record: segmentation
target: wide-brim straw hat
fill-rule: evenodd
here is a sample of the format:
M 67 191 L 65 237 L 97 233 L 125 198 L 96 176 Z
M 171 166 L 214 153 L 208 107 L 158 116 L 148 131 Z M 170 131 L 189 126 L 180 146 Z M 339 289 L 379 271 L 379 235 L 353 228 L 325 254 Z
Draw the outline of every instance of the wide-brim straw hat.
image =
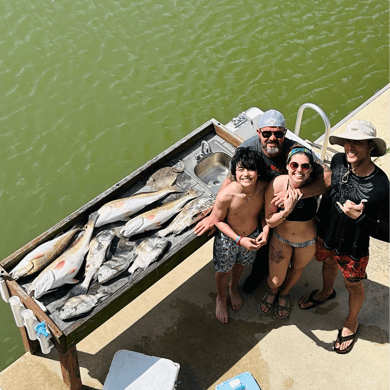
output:
M 344 147 L 344 140 L 370 140 L 374 143 L 375 147 L 371 152 L 371 157 L 377 157 L 382 156 L 386 154 L 386 143 L 383 139 L 376 137 L 376 129 L 372 123 L 367 121 L 361 120 L 356 120 L 349 123 L 346 127 L 345 131 L 337 135 L 330 136 L 329 140 L 331 144 L 336 144 Z

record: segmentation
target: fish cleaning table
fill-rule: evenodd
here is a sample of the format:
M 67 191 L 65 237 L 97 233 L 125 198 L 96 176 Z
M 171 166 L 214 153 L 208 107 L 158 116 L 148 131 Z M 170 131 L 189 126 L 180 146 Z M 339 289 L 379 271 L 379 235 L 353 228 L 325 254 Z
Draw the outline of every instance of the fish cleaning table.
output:
M 242 140 L 226 129 L 217 120 L 212 119 L 123 179 L 63 220 L 5 259 L 0 262 L 0 273 L 12 295 L 19 296 L 23 305 L 34 312 L 34 316 L 40 321 L 44 321 L 52 336 L 51 340 L 58 351 L 64 382 L 73 390 L 77 390 L 82 388 L 76 344 L 86 337 L 179 264 L 211 238 L 207 234 L 197 237 L 193 232 L 192 226 L 176 237 L 169 236 L 169 247 L 160 259 L 140 272 L 130 275 L 126 272 L 104 285 L 110 295 L 107 299 L 101 301 L 91 312 L 73 320 L 62 321 L 59 316 L 59 309 L 65 301 L 73 285 L 65 285 L 52 293 L 42 296 L 39 300 L 47 309 L 46 313 L 25 291 L 34 278 L 31 277 L 15 281 L 9 273 L 24 256 L 41 244 L 68 230 L 77 223 L 86 222 L 89 215 L 111 200 L 127 197 L 144 190 L 148 178 L 161 167 L 174 165 L 177 161 L 193 161 L 192 156 L 199 152 L 202 141 L 216 142 L 232 155 L 236 147 L 241 144 Z M 205 195 L 215 195 L 215 189 L 211 190 L 186 167 L 185 171 L 178 176 L 176 183 L 186 190 L 193 188 Z M 39 346 L 38 342 L 29 340 L 25 328 L 20 327 L 25 350 L 33 353 Z M 105 225 L 117 233 L 124 222 Z M 100 285 L 93 281 L 89 292 L 96 293 Z M 175 199 L 176 193 L 165 198 L 162 203 Z M 107 227 L 97 227 L 93 234 L 94 236 Z M 76 279 L 83 278 L 82 269 Z M 136 238 L 140 239 L 147 237 L 147 233 Z

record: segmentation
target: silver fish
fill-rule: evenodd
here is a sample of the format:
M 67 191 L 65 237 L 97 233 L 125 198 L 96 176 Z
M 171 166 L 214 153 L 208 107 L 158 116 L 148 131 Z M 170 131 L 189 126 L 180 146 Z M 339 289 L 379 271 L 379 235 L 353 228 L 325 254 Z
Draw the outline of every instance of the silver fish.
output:
M 170 193 L 179 192 L 183 192 L 183 189 L 177 186 L 169 186 L 154 192 L 138 193 L 127 198 L 118 199 L 110 202 L 101 207 L 98 211 L 99 216 L 94 227 L 99 227 L 112 222 L 121 221 L 128 221 L 131 215 L 133 215 L 149 205 L 161 199 Z
M 32 275 L 37 272 L 40 271 L 52 262 L 56 258 L 63 253 L 73 238 L 75 234 L 81 230 L 81 226 L 70 230 L 62 235 L 40 245 L 22 259 L 19 263 L 10 273 L 12 277 L 16 280 L 22 277 Z
M 99 300 L 109 295 L 105 293 L 99 293 L 97 294 L 89 294 L 79 295 L 71 298 L 66 301 L 60 310 L 59 316 L 61 320 L 64 320 L 72 318 L 77 317 L 84 314 L 89 312 L 98 304 Z
M 137 257 L 134 262 L 129 269 L 128 271 L 131 275 L 139 268 L 144 269 L 148 267 L 151 263 L 157 259 L 167 246 L 169 241 L 165 238 L 153 237 L 149 237 L 142 241 L 138 246 L 135 251 Z
M 65 284 L 75 284 L 79 282 L 73 278 L 78 272 L 82 264 L 90 242 L 94 228 L 95 222 L 98 216 L 97 211 L 89 216 L 83 236 L 80 238 L 67 250 L 57 259 L 42 271 L 29 287 L 27 291 L 29 295 L 35 298 L 39 298 L 43 295 Z
M 97 274 L 99 283 L 104 283 L 114 278 L 119 275 L 127 269 L 135 258 L 135 251 L 136 243 L 132 241 L 131 242 L 121 239 L 118 244 L 116 251 L 114 255 L 111 260 L 104 262 L 99 269 Z
M 195 199 L 186 204 L 184 208 L 180 212 L 166 228 L 157 232 L 157 236 L 164 237 L 169 234 L 178 235 L 185 229 L 206 216 L 212 209 L 214 205 L 215 201 L 215 197 L 213 195 L 208 197 L 203 197 Z
M 199 195 L 197 191 L 191 188 L 185 195 L 178 199 L 146 212 L 139 215 L 127 222 L 124 227 L 120 230 L 120 234 L 126 237 L 130 237 L 137 234 L 160 228 L 163 223 L 167 221 L 179 212 L 186 203 L 190 200 L 197 197 Z
M 70 296 L 82 295 L 87 293 L 92 279 L 94 277 L 98 270 L 105 260 L 112 241 L 115 236 L 114 232 L 111 230 L 104 230 L 97 234 L 90 242 L 89 249 L 86 260 L 85 273 L 85 277 L 82 283 L 73 287 L 71 291 L 69 292 Z
M 148 186 L 152 186 L 156 188 L 162 188 L 170 186 L 174 183 L 177 178 L 178 174 L 183 172 L 185 168 L 184 164 L 180 159 L 174 166 L 170 167 L 164 167 L 155 172 L 148 180 L 146 184 Z

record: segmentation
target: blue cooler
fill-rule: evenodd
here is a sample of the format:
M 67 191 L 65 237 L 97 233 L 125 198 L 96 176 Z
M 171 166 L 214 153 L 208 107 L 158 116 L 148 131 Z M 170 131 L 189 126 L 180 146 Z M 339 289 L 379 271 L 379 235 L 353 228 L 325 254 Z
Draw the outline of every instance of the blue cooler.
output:
M 245 372 L 216 386 L 215 390 L 261 390 L 260 386 L 258 385 L 256 381 L 253 377 L 249 372 Z

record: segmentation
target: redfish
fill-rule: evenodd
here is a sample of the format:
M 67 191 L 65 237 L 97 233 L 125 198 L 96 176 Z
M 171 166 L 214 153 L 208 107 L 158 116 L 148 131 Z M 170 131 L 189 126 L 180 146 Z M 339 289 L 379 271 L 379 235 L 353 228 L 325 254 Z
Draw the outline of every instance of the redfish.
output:
M 80 231 L 82 227 L 78 227 L 70 230 L 62 235 L 42 244 L 26 255 L 10 273 L 12 277 L 16 280 L 22 277 L 32 275 L 40 271 L 50 264 L 54 260 L 65 251 L 76 233 Z
M 190 189 L 185 195 L 173 201 L 139 215 L 127 222 L 124 227 L 120 230 L 120 234 L 127 238 L 137 234 L 161 228 L 161 225 L 177 214 L 188 201 L 199 196 L 198 192 L 194 189 Z
M 56 260 L 43 270 L 28 288 L 27 293 L 35 298 L 39 298 L 43 295 L 66 284 L 75 284 L 79 282 L 74 278 L 80 269 L 89 246 L 94 228 L 95 222 L 98 216 L 97 211 L 89 216 L 83 236 L 80 238 Z

